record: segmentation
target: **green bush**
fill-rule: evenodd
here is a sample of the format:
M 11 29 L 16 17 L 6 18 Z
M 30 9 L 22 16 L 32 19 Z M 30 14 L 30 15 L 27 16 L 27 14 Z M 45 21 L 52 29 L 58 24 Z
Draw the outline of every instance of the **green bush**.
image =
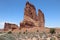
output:
M 18 33 L 21 34 L 21 32 Z
M 39 32 L 39 30 L 36 31 Z
M 24 35 L 26 32 L 23 32 Z
M 55 29 L 54 28 L 50 28 L 50 33 L 53 34 L 55 33 Z
M 60 34 L 59 33 L 57 37 L 60 38 Z
M 0 40 L 8 40 L 5 38 L 0 36 Z
M 16 40 L 14 35 L 10 34 L 7 34 L 0 36 L 0 40 Z
M 11 34 L 13 32 L 9 31 L 8 34 Z
M 56 40 L 53 36 L 50 40 Z

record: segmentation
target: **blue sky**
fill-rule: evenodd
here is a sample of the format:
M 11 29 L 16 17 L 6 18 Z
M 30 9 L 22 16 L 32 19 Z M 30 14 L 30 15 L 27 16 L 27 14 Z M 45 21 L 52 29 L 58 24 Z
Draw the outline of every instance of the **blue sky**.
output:
M 6 22 L 10 23 L 14 23 L 18 25 L 20 24 L 20 23 L 23 19 L 24 13 L 24 9 L 26 2 L 26 0 L 0 0 L 0 28 L 3 28 L 4 26 L 5 21 Z M 41 9 L 45 16 L 45 26 L 48 27 L 60 27 L 60 0 L 34 0 L 36 1 L 32 0 L 27 0 L 34 5 L 36 9 L 37 14 L 38 12 L 37 13 L 38 9 Z

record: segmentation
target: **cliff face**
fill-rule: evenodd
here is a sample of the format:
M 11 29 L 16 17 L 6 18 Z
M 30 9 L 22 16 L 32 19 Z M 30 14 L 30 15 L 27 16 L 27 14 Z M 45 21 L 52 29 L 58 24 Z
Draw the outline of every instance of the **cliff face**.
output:
M 36 15 L 36 11 L 35 6 L 28 2 L 27 1 L 24 11 L 24 18 L 23 22 L 20 23 L 20 28 L 25 27 L 29 27 L 27 28 L 34 27 L 44 27 L 45 22 L 44 15 L 40 9 L 38 11 L 38 15 Z

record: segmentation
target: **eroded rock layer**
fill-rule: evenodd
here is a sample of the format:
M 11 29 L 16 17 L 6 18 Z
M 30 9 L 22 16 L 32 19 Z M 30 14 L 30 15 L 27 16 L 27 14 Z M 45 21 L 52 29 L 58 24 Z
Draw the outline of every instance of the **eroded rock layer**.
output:
M 23 22 L 20 23 L 20 28 L 25 27 L 29 27 L 27 28 L 32 27 L 44 27 L 45 22 L 44 15 L 40 9 L 38 10 L 38 14 L 37 16 L 35 6 L 28 2 L 27 1 L 24 11 L 24 18 Z
M 6 31 L 11 30 L 18 29 L 18 26 L 16 24 L 6 23 L 5 22 L 4 29 Z

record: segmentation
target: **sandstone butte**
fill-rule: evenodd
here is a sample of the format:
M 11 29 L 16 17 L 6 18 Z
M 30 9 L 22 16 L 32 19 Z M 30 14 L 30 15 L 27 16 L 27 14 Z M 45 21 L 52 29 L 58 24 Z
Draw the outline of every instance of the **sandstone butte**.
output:
M 24 9 L 24 18 L 22 22 L 20 22 L 20 27 L 17 26 L 19 25 L 9 23 L 5 23 L 4 27 L 4 31 L 6 31 L 10 30 L 15 31 L 15 32 L 19 30 L 20 31 L 27 31 L 25 30 L 32 32 L 30 31 L 35 31 L 39 30 L 40 31 L 44 31 L 49 32 L 49 28 L 45 28 L 45 20 L 43 12 L 39 9 L 38 10 L 38 15 L 37 15 L 35 6 L 32 4 L 28 2 L 27 1 Z

